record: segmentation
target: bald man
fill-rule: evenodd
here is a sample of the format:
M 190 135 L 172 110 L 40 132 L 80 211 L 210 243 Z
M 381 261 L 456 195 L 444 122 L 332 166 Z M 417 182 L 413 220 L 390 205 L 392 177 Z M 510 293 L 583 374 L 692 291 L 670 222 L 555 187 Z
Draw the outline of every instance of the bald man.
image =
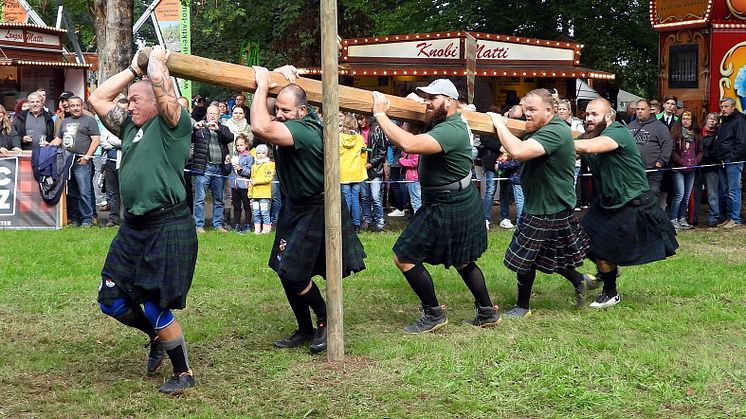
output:
M 600 309 L 610 307 L 619 303 L 620 299 L 616 286 L 616 279 L 619 265 L 637 265 L 663 259 L 674 254 L 677 247 L 674 228 L 658 205 L 656 195 L 650 191 L 645 173 L 645 164 L 629 129 L 615 120 L 615 116 L 609 102 L 604 99 L 595 99 L 586 108 L 585 139 L 574 141 L 576 152 L 581 154 L 592 172 L 594 186 L 598 192 L 598 196 L 583 219 L 581 225 L 590 238 L 590 248 L 587 255 L 598 265 L 600 278 L 604 284 L 603 292 L 589 306 Z
M 150 337 L 150 350 L 147 363 L 147 372 L 154 373 L 167 353 L 173 366 L 173 375 L 158 390 L 167 394 L 180 394 L 195 384 L 181 327 L 170 310 L 184 308 L 193 277 L 198 248 L 194 222 L 186 203 L 183 173 L 190 149 L 191 127 L 189 114 L 178 104 L 165 63 L 168 58 L 168 51 L 157 45 L 151 52 L 147 71 L 148 79 L 129 86 L 128 110 L 116 105 L 117 95 L 142 73 L 135 58 L 131 66 L 103 82 L 90 97 L 90 102 L 107 129 L 122 140 L 122 159 L 119 173 L 121 199 L 124 210 L 124 220 L 110 247 L 103 269 L 98 301 L 103 312 L 124 324 L 142 331 Z

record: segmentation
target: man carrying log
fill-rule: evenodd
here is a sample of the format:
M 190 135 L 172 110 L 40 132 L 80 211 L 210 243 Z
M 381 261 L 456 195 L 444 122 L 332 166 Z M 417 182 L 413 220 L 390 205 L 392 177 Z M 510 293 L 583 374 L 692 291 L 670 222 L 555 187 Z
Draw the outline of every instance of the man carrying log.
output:
M 312 279 L 314 275 L 326 276 L 324 200 L 324 166 L 322 124 L 307 104 L 306 92 L 297 84 L 293 84 L 295 69 L 289 66 L 278 69 L 291 83 L 282 89 L 275 100 L 276 120 L 272 120 L 266 105 L 268 90 L 273 87 L 269 71 L 262 67 L 254 67 L 257 86 L 251 108 L 251 121 L 252 131 L 257 138 L 273 145 L 276 162 L 276 171 L 284 200 L 278 219 L 276 234 L 268 265 L 277 272 L 299 327 L 291 336 L 273 343 L 278 348 L 296 347 L 311 341 L 309 349 L 313 354 L 327 350 L 326 304 L 318 287 Z M 342 277 L 366 269 L 363 260 L 366 256 L 361 243 L 354 231 L 351 219 L 342 199 Z M 317 327 L 314 331 L 309 308 L 313 310 L 317 318 Z
M 502 319 L 490 298 L 482 271 L 475 262 L 487 249 L 487 236 L 480 196 L 471 181 L 472 158 L 469 127 L 458 111 L 458 92 L 450 80 L 439 78 L 426 87 L 417 88 L 417 93 L 424 97 L 427 107 L 425 134 L 415 135 L 397 126 L 385 115 L 390 106 L 385 96 L 379 92 L 373 92 L 373 112 L 383 131 L 392 143 L 406 152 L 420 155 L 419 176 L 422 189 L 423 205 L 414 215 L 394 246 L 394 261 L 422 303 L 422 316 L 414 323 L 403 328 L 406 333 L 432 332 L 448 323 L 446 313 L 438 301 L 431 276 L 422 263 L 442 264 L 447 268 L 454 265 L 475 299 L 476 317 L 464 322 L 479 327 L 495 325 Z

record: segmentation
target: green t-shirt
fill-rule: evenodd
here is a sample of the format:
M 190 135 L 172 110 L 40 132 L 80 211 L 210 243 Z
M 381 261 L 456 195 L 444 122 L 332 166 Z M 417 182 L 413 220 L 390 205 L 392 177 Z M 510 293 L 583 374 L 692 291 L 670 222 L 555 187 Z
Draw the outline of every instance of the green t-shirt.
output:
M 576 196 L 574 182 L 575 162 L 576 157 L 573 139 L 570 128 L 565 122 L 555 116 L 545 125 L 533 133 L 525 135 L 524 141 L 532 138 L 542 145 L 547 154 L 524 162 L 521 166 L 521 184 L 525 197 L 524 212 L 536 215 L 552 214 L 574 208 L 576 201 Z
M 128 115 L 122 126 L 122 160 L 119 173 L 121 201 L 125 210 L 133 215 L 141 215 L 155 209 L 166 207 L 182 202 L 187 198 L 184 183 L 184 169 L 189 155 L 192 133 L 190 116 L 183 108 L 178 123 L 174 128 L 169 127 L 162 117 L 158 116 L 148 121 L 140 128 L 136 127 Z
M 276 170 L 280 186 L 283 194 L 291 199 L 299 199 L 312 197 L 322 194 L 324 190 L 324 162 L 323 149 L 322 126 L 319 120 L 308 114 L 304 119 L 286 121 L 285 124 L 291 133 L 294 142 L 293 146 L 280 146 L 275 149 Z
M 470 141 L 469 128 L 460 113 L 456 113 L 437 125 L 427 134 L 434 138 L 441 146 L 443 151 L 437 154 L 420 156 L 418 171 L 420 186 L 427 187 L 443 186 L 463 179 L 471 172 L 472 163 L 472 147 Z
M 593 183 L 599 195 L 601 206 L 607 209 L 619 209 L 648 190 L 648 183 L 645 172 L 644 163 L 630 130 L 618 122 L 614 122 L 602 132 L 600 136 L 606 136 L 611 138 L 618 144 L 618 148 L 608 153 L 587 155 L 583 156 L 593 175 Z

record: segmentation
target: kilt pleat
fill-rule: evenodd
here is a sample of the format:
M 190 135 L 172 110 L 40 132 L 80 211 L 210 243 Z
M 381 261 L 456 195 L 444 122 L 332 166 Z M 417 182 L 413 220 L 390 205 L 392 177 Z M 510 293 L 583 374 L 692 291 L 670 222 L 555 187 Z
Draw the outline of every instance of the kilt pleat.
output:
M 656 199 L 650 199 L 642 205 L 636 206 L 629 205 L 617 210 L 607 210 L 595 201 L 583 219 L 581 225 L 590 238 L 590 249 L 589 254 L 596 258 L 608 261 L 622 266 L 643 264 L 664 259 L 674 254 L 679 245 L 676 239 L 676 233 L 667 216 L 659 206 Z
M 474 186 L 458 192 L 428 194 L 423 189 L 423 204 L 413 217 L 394 245 L 393 250 L 400 260 L 415 263 L 424 262 L 433 265 L 442 264 L 446 267 L 454 266 L 459 267 L 478 259 L 487 250 L 487 233 L 479 194 Z
M 102 282 L 99 292 L 98 301 L 109 306 L 117 298 L 125 297 L 139 304 L 145 301 L 153 301 L 163 308 L 180 309 L 185 307 L 187 295 L 192 283 L 196 262 L 198 246 L 194 222 L 188 210 L 181 215 L 162 222 L 143 225 L 133 225 L 124 220 L 116 236 L 112 242 L 102 270 Z
M 590 241 L 571 210 L 553 214 L 540 216 L 524 213 L 507 249 L 504 260 L 505 266 L 518 273 L 527 273 L 533 268 L 545 273 L 551 274 L 559 270 L 578 267 L 582 264 Z

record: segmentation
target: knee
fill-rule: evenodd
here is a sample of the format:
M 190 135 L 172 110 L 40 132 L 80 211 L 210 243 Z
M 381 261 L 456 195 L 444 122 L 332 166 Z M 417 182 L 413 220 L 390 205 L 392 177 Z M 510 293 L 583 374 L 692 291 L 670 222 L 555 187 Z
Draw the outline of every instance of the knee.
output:
M 100 310 L 105 314 L 115 318 L 119 318 L 123 317 L 129 313 L 130 309 L 125 299 L 123 298 L 118 298 L 113 301 L 111 305 L 106 305 L 100 302 Z
M 288 279 L 286 278 L 281 278 L 281 282 L 286 294 L 297 295 L 301 295 L 308 290 L 311 286 L 311 280 L 306 281 L 302 280 L 301 281 Z
M 415 266 L 415 264 L 405 261 L 401 260 L 396 254 L 394 254 L 393 259 L 394 263 L 400 271 L 405 272 Z
M 144 303 L 144 312 L 147 319 L 156 331 L 166 328 L 173 323 L 175 319 L 172 313 L 169 309 L 163 309 L 153 302 L 148 301 Z

